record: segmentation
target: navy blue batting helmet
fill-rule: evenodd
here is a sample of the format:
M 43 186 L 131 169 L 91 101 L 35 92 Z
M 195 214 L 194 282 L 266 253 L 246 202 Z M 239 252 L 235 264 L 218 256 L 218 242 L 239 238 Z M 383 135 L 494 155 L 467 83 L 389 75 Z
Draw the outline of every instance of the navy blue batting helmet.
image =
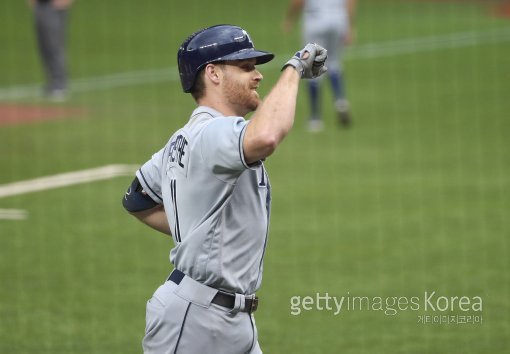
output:
M 274 54 L 268 52 L 256 50 L 248 33 L 240 27 L 231 25 L 216 25 L 196 32 L 183 42 L 178 52 L 178 65 L 181 82 L 184 92 L 190 93 L 196 81 L 197 75 L 207 64 L 220 61 L 238 60 L 256 58 L 256 64 L 262 64 L 268 62 L 274 58 Z

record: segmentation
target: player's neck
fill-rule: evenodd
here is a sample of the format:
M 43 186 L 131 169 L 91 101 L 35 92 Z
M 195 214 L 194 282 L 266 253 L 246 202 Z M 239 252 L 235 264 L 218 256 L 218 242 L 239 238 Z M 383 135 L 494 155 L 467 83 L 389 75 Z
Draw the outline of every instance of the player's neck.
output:
M 219 112 L 224 116 L 236 116 L 245 117 L 246 113 L 224 101 L 221 97 L 209 96 L 205 96 L 197 101 L 198 105 L 202 106 L 206 106 L 211 108 Z

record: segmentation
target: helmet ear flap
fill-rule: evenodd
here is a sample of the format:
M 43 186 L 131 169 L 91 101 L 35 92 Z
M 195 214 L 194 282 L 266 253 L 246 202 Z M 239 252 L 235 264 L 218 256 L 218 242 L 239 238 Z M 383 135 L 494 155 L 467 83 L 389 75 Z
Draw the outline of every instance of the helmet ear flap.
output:
M 177 54 L 179 73 L 182 87 L 184 92 L 189 93 L 192 91 L 198 74 L 207 64 L 220 61 L 229 60 L 238 60 L 256 58 L 258 65 L 270 61 L 275 56 L 271 53 L 256 50 L 249 35 L 245 30 L 238 26 L 228 25 L 216 25 L 201 30 L 194 33 L 185 40 L 180 47 Z

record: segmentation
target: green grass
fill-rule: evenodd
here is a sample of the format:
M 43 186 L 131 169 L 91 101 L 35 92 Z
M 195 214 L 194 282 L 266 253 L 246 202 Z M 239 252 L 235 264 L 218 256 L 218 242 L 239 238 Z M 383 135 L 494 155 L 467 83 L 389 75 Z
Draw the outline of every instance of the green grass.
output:
M 328 90 L 323 97 L 326 131 L 312 136 L 305 131 L 308 108 L 305 85 L 301 86 L 295 128 L 267 164 L 273 188 L 272 222 L 259 309 L 256 315 L 262 349 L 267 353 L 365 353 L 507 352 L 510 342 L 508 261 L 510 145 L 507 140 L 510 80 L 510 42 L 489 40 L 472 44 L 366 58 L 355 56 L 356 46 L 346 62 L 347 86 L 355 123 L 350 131 L 336 128 Z M 0 353 L 140 353 L 146 301 L 172 268 L 167 260 L 171 242 L 128 217 L 119 204 L 130 177 L 0 199 L 0 209 L 26 209 L 30 217 L 24 221 L 0 220 Z M 64 106 L 78 106 L 87 110 L 84 116 L 67 120 L 0 127 L 0 184 L 115 163 L 141 164 L 163 145 L 173 131 L 185 123 L 195 103 L 181 92 L 177 80 L 104 90 L 76 92 Z M 299 33 L 283 36 L 279 26 L 286 4 L 266 1 L 244 4 L 228 0 L 206 8 L 197 0 L 178 5 L 165 1 L 121 3 L 92 0 L 76 2 L 71 18 L 70 55 L 72 79 L 85 78 L 137 70 L 176 67 L 176 49 L 184 37 L 196 29 L 215 23 L 236 23 L 248 28 L 257 46 L 277 53 L 276 64 L 263 68 L 262 93 L 268 93 L 288 55 L 300 47 Z M 357 46 L 409 39 L 508 28 L 510 21 L 490 16 L 487 7 L 477 2 L 434 2 L 361 0 L 357 21 Z M 328 293 L 332 296 L 422 296 L 425 290 L 447 296 L 483 297 L 483 325 L 419 325 L 418 312 L 403 311 L 392 317 L 377 311 L 350 311 L 336 315 L 327 311 L 307 311 L 296 317 L 290 314 L 290 297 Z M 23 2 L 10 2 L 0 5 L 0 41 L 8 46 L 0 62 L 7 75 L 0 75 L 0 88 L 40 82 L 42 76 L 35 51 L 29 13 Z M 41 100 L 27 98 L 13 103 L 52 105 Z

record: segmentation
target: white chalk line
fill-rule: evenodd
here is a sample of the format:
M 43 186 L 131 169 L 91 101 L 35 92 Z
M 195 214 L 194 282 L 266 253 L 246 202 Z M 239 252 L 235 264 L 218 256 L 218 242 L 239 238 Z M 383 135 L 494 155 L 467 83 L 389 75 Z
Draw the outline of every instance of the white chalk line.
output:
M 346 52 L 345 61 L 377 58 L 430 51 L 441 49 L 447 49 L 471 46 L 481 44 L 490 44 L 510 42 L 510 28 L 497 28 L 483 31 L 470 31 L 434 36 L 418 37 L 392 41 L 370 43 L 352 46 Z M 72 91 L 77 93 L 95 91 L 130 86 L 141 85 L 179 80 L 177 67 L 167 67 L 165 68 L 126 72 L 94 77 L 71 80 Z M 40 84 L 27 84 L 0 88 L 0 101 L 34 98 L 40 97 L 41 91 Z M 281 64 L 274 61 L 270 63 L 265 67 L 276 67 Z M 284 56 L 291 56 L 290 53 Z
M 133 175 L 139 166 L 133 165 L 113 164 L 110 165 L 89 169 L 59 174 L 0 185 L 0 198 L 3 198 L 35 192 L 74 185 L 115 178 L 116 177 Z
M 23 220 L 27 219 L 29 213 L 25 210 L 19 209 L 0 209 L 0 220 Z
M 0 199 L 7 197 L 58 188 L 97 181 L 110 179 L 122 176 L 134 176 L 134 173 L 139 166 L 137 165 L 113 164 L 95 168 L 52 175 L 23 181 L 14 182 L 0 185 Z M 0 209 L 0 220 L 13 220 L 18 221 L 28 219 L 28 211 L 20 209 Z
M 103 180 L 111 179 L 116 177 L 133 175 L 138 166 L 132 165 L 113 164 L 101 167 L 71 172 L 48 176 L 22 181 L 0 185 L 0 198 L 2 198 L 34 192 L 43 191 L 51 189 Z M 28 218 L 28 211 L 20 209 L 0 209 L 0 220 L 24 220 Z

